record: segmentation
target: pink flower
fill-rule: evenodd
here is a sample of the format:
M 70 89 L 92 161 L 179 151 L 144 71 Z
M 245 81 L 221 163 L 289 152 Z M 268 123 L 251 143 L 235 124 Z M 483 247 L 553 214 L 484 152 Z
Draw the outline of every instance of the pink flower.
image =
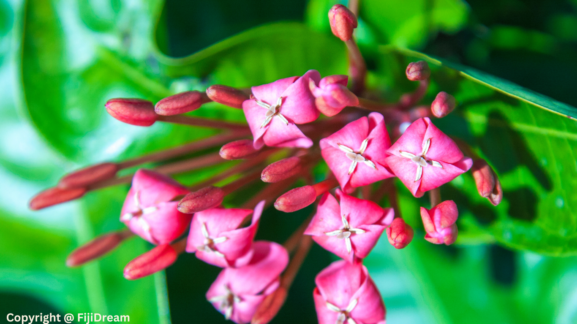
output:
M 341 205 L 331 194 L 327 193 L 321 198 L 315 215 L 305 232 L 306 235 L 311 235 L 316 242 L 324 248 L 342 258 L 351 262 L 356 258 L 365 258 L 376 244 L 385 228 L 390 225 L 394 217 L 394 212 L 391 208 L 383 209 L 372 201 L 359 199 L 345 194 L 337 189 L 337 195 Z
M 248 265 L 240 268 L 227 268 L 222 271 L 207 292 L 206 297 L 213 305 L 217 309 L 224 314 L 226 319 L 229 319 L 237 323 L 250 323 L 252 318 L 258 307 L 267 296 L 275 291 L 280 285 L 280 275 L 284 270 L 288 263 L 289 258 L 288 253 L 281 245 L 271 242 L 260 241 L 254 243 L 253 247 L 254 251 L 253 256 Z
M 382 115 L 378 113 L 372 113 L 367 117 L 363 117 L 348 124 L 340 130 L 328 137 L 320 141 L 321 152 L 323 157 L 331 170 L 335 175 L 341 187 L 345 192 L 349 192 L 353 188 L 367 185 L 386 178 L 394 176 L 386 167 L 385 158 L 385 152 L 390 146 L 390 140 L 384 124 L 384 119 Z
M 343 261 L 338 261 L 333 263 L 318 274 L 315 281 L 317 287 L 314 291 L 313 295 L 315 302 L 319 324 L 378 324 L 385 324 L 385 317 L 386 313 L 385 306 L 375 285 L 369 276 L 366 268 L 362 265 L 357 263 L 353 264 Z
M 191 215 L 183 214 L 177 210 L 178 201 L 173 201 L 176 197 L 184 195 L 188 193 L 187 189 L 172 179 L 161 174 L 149 170 L 139 169 L 133 177 L 132 186 L 128 193 L 121 212 L 121 216 L 120 220 L 124 223 L 135 233 L 153 244 L 162 244 L 169 243 L 180 236 L 186 229 L 191 219 Z
M 472 159 L 465 157 L 456 144 L 446 135 L 433 125 L 429 118 L 425 117 L 417 120 L 411 124 L 403 134 L 387 151 L 390 156 L 386 158 L 386 162 L 395 175 L 402 181 L 415 197 L 421 197 L 427 191 L 438 187 L 450 181 L 471 168 L 472 164 Z
M 317 108 L 325 115 L 330 117 L 338 114 L 341 110 L 347 106 L 355 106 L 359 105 L 359 100 L 347 87 L 348 76 L 344 75 L 332 75 L 322 79 L 318 87 L 312 78 L 309 82 L 309 86 L 312 93 L 316 98 L 315 101 Z
M 301 77 L 291 77 L 279 80 L 272 83 L 250 88 L 253 95 L 252 99 L 244 101 L 243 110 L 253 135 L 255 148 L 259 149 L 264 145 L 275 147 L 300 147 L 307 148 L 313 145 L 312 140 L 305 136 L 296 125 L 309 123 L 317 119 L 319 115 L 314 103 L 315 99 L 309 89 L 309 79 L 319 81 L 320 75 L 316 70 L 310 70 Z
M 240 267 L 245 265 L 251 260 L 252 254 L 251 246 L 258 227 L 258 223 L 264 207 L 264 201 L 261 201 L 256 207 L 254 211 L 250 209 L 235 209 L 215 208 L 195 213 L 191 223 L 190 231 L 188 237 L 186 251 L 190 253 L 195 253 L 198 258 L 210 264 L 221 267 Z M 253 213 L 251 226 L 242 228 L 238 228 L 246 217 Z
M 420 209 L 424 227 L 427 234 L 426 234 L 425 239 L 430 242 L 436 244 L 444 244 L 449 245 L 455 242 L 457 235 L 457 227 L 455 223 L 458 217 L 458 210 L 456 204 L 452 201 L 445 201 L 429 210 L 423 207 Z

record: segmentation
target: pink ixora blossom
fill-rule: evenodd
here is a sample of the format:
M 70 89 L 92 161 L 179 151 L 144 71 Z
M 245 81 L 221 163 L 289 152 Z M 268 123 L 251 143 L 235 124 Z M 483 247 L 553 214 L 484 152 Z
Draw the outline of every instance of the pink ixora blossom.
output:
M 390 225 L 394 217 L 394 212 L 391 208 L 383 209 L 373 202 L 349 196 L 337 189 L 337 195 L 341 205 L 331 194 L 327 193 L 321 198 L 315 215 L 305 232 L 306 235 L 311 235 L 316 242 L 324 248 L 342 258 L 352 262 L 356 258 L 365 258 L 375 245 L 386 227 Z
M 198 258 L 210 264 L 221 267 L 239 267 L 248 263 L 252 256 L 252 251 L 251 246 L 258 227 L 258 223 L 264 207 L 264 201 L 261 201 L 256 207 L 254 211 L 250 209 L 235 209 L 215 208 L 195 213 L 191 223 L 190 231 L 188 237 L 186 251 L 190 253 L 195 253 Z M 238 228 L 246 217 L 253 213 L 252 222 L 248 227 Z
M 385 317 L 386 313 L 385 306 L 375 284 L 369 276 L 366 267 L 359 263 L 349 263 L 345 261 L 336 261 L 322 271 L 318 274 L 315 281 L 317 287 L 314 291 L 313 295 L 317 312 L 317 316 L 320 324 L 385 324 Z
M 334 75 L 323 78 L 320 82 L 318 87 L 312 77 L 309 82 L 309 86 L 312 93 L 316 98 L 315 101 L 317 108 L 325 115 L 330 117 L 336 115 L 347 106 L 355 106 L 359 105 L 359 100 L 347 87 L 348 76 L 344 75 Z
M 386 151 L 390 146 L 390 140 L 384 123 L 384 119 L 382 115 L 378 113 L 372 113 L 367 117 L 363 117 L 348 124 L 340 130 L 326 138 L 320 141 L 321 152 L 324 159 L 336 177 L 341 187 L 345 192 L 349 192 L 353 188 L 368 185 L 377 181 L 388 178 L 394 175 L 387 169 L 385 161 Z
M 425 192 L 438 187 L 450 181 L 471 168 L 472 164 L 472 159 L 464 156 L 452 139 L 442 132 L 426 117 L 417 120 L 411 124 L 403 134 L 387 151 L 390 156 L 386 158 L 386 162 L 395 175 L 402 181 L 415 197 L 421 197 Z
M 320 81 L 320 74 L 314 70 L 310 70 L 301 77 L 291 77 L 279 80 L 272 83 L 250 88 L 254 97 L 243 102 L 243 110 L 254 138 L 254 146 L 258 149 L 265 145 L 275 147 L 300 147 L 307 148 L 313 145 L 312 140 L 305 136 L 296 125 L 309 123 L 317 119 L 320 113 L 315 106 L 315 99 L 309 89 L 309 80 Z
M 457 227 L 455 223 L 458 217 L 458 210 L 454 201 L 445 201 L 428 210 L 422 206 L 420 210 L 423 223 L 426 233 L 425 239 L 430 242 L 436 244 L 444 244 L 449 245 L 455 242 L 457 235 Z
M 254 252 L 249 264 L 240 268 L 227 268 L 222 271 L 207 292 L 206 297 L 213 305 L 217 309 L 224 314 L 226 319 L 229 319 L 237 323 L 250 323 L 252 318 L 258 307 L 267 296 L 275 291 L 280 286 L 280 275 L 284 270 L 288 263 L 289 258 L 288 253 L 281 245 L 271 242 L 260 241 L 253 244 Z
M 191 215 L 183 214 L 177 210 L 178 200 L 175 200 L 176 197 L 184 195 L 188 193 L 187 189 L 172 179 L 161 174 L 149 170 L 139 169 L 133 177 L 132 186 L 128 193 L 121 212 L 121 220 L 135 233 L 153 244 L 162 244 L 169 243 L 180 236 L 186 229 L 191 219 Z

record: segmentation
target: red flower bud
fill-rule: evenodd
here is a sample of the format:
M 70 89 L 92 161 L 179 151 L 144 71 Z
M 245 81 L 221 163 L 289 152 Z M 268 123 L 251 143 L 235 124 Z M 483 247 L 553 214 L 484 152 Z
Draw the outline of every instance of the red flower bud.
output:
M 431 110 L 434 116 L 438 118 L 442 118 L 446 116 L 456 107 L 456 103 L 455 98 L 451 95 L 445 92 L 440 92 L 436 97 L 431 106 Z
M 65 264 L 69 267 L 76 267 L 98 258 L 111 251 L 115 248 L 125 239 L 133 235 L 130 231 L 120 231 L 106 234 L 95 239 L 74 250 L 68 257 Z
M 266 324 L 270 322 L 275 317 L 286 300 L 287 292 L 286 288 L 280 286 L 271 294 L 266 297 L 259 306 L 256 311 L 252 319 L 251 324 Z
M 387 236 L 390 244 L 393 245 L 397 249 L 402 249 L 408 245 L 412 240 L 414 235 L 414 231 L 410 225 L 406 224 L 402 218 L 395 218 L 392 223 L 390 227 L 386 229 Z
M 66 189 L 55 187 L 46 190 L 40 193 L 33 197 L 29 203 L 29 208 L 33 210 L 37 210 L 69 201 L 82 197 L 86 192 L 86 188 L 81 187 L 79 188 L 66 188 Z
M 124 270 L 124 277 L 129 280 L 134 280 L 153 274 L 166 268 L 173 264 L 177 260 L 178 254 L 172 246 L 168 244 L 158 245 L 158 246 L 134 259 L 128 263 Z
M 107 112 L 113 117 L 120 121 L 131 125 L 140 126 L 151 126 L 157 120 L 157 115 L 154 110 L 154 106 L 152 102 L 140 99 L 130 99 L 118 98 L 109 100 L 105 105 Z
M 343 41 L 347 41 L 351 39 L 354 30 L 357 26 L 357 18 L 348 8 L 342 5 L 338 4 L 332 7 L 328 13 L 331 29 L 334 35 L 341 39 Z
M 231 142 L 227 144 L 223 145 L 220 151 L 220 156 L 224 159 L 229 160 L 244 159 L 252 156 L 258 152 L 258 150 L 254 148 L 252 140 L 246 139 L 244 140 L 239 140 Z
M 242 104 L 245 100 L 249 100 L 249 96 L 240 90 L 235 88 L 222 85 L 213 85 L 206 90 L 206 93 L 209 98 L 214 101 L 222 104 L 228 106 L 240 109 L 242 109 Z
M 191 214 L 212 208 L 217 206 L 221 204 L 223 199 L 225 195 L 223 190 L 217 187 L 209 186 L 194 192 L 189 193 L 179 202 L 178 206 L 178 210 L 183 213 L 187 214 Z
M 169 116 L 174 115 L 182 114 L 188 112 L 198 109 L 202 104 L 210 101 L 206 94 L 198 91 L 189 91 L 181 93 L 162 99 L 155 106 L 155 112 L 159 115 Z
M 411 81 L 421 81 L 425 80 L 429 78 L 431 72 L 427 62 L 423 61 L 419 61 L 417 62 L 411 62 L 408 66 L 406 70 L 406 74 L 407 78 Z
M 308 186 L 301 187 L 293 189 L 280 196 L 275 202 L 274 205 L 276 209 L 287 213 L 297 211 L 306 207 L 312 204 L 316 199 L 317 195 L 315 190 L 312 186 L 308 185 Z
M 290 157 L 273 163 L 269 165 L 262 171 L 261 178 L 262 181 L 268 183 L 275 183 L 287 179 L 300 173 L 302 169 L 303 163 L 302 158 L 298 157 Z
M 495 181 L 495 187 L 493 191 L 489 197 L 487 197 L 491 203 L 495 206 L 499 205 L 503 197 L 503 193 L 501 185 L 499 180 L 496 176 Z
M 101 163 L 78 170 L 67 175 L 62 178 L 58 183 L 58 187 L 63 189 L 68 188 L 72 188 L 85 187 L 92 184 L 96 182 L 102 181 L 114 177 L 118 170 L 118 166 L 114 163 Z
M 472 174 L 475 180 L 476 186 L 479 193 L 482 197 L 489 197 L 493 193 L 495 186 L 495 176 L 493 171 L 486 161 L 482 159 L 475 160 L 471 169 Z

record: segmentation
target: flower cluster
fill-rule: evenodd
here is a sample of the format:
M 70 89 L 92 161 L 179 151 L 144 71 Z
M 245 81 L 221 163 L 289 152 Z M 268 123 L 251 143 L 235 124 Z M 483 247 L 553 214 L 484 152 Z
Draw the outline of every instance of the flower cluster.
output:
M 131 261 L 123 271 L 126 279 L 137 279 L 164 269 L 174 263 L 182 252 L 194 253 L 198 259 L 223 269 L 206 294 L 208 301 L 227 318 L 237 323 L 267 323 L 274 317 L 284 302 L 288 290 L 313 241 L 340 258 L 318 274 L 313 294 L 319 322 L 324 324 L 385 323 L 385 305 L 363 262 L 385 232 L 392 247 L 403 249 L 413 240 L 415 231 L 400 215 L 394 179 L 398 178 L 416 199 L 429 192 L 432 206 L 420 210 L 426 240 L 435 244 L 453 244 L 457 238 L 458 206 L 451 200 L 441 201 L 439 188 L 472 168 L 479 193 L 496 206 L 501 200 L 502 190 L 496 174 L 486 162 L 478 157 L 462 142 L 447 135 L 434 125 L 430 117 L 443 118 L 455 108 L 456 100 L 445 92 L 439 93 L 429 107 L 418 106 L 427 92 L 431 71 L 425 61 L 413 62 L 407 67 L 406 77 L 419 84 L 415 91 L 401 96 L 397 103 L 387 104 L 363 98 L 365 66 L 352 35 L 357 23 L 355 15 L 344 6 L 337 5 L 328 13 L 333 33 L 346 43 L 351 55 L 350 77 L 343 75 L 322 76 L 316 70 L 246 89 L 238 89 L 223 85 L 213 85 L 204 92 L 188 91 L 164 99 L 155 104 L 141 99 L 112 99 L 106 105 L 107 111 L 116 119 L 135 126 L 147 127 L 159 122 L 222 129 L 222 133 L 196 142 L 126 161 L 101 163 L 66 175 L 56 186 L 37 195 L 30 203 L 31 209 L 39 209 L 82 197 L 87 192 L 133 180 L 119 217 L 128 229 L 103 235 L 72 252 L 67 261 L 68 266 L 78 266 L 106 254 L 128 237 L 136 235 L 157 246 Z M 272 203 L 279 211 L 294 212 L 316 203 L 315 213 L 283 244 L 254 240 L 263 211 Z M 243 111 L 248 125 L 183 115 L 212 101 Z M 205 181 L 188 186 L 176 182 L 167 175 L 208 167 L 226 160 L 243 160 L 227 170 Z M 225 208 L 227 197 L 259 179 L 269 184 L 239 208 Z M 146 163 L 168 161 L 201 150 L 209 153 L 189 159 L 164 163 L 151 170 L 140 169 L 130 177 L 118 177 L 119 171 Z M 312 169 L 324 160 L 330 171 L 322 182 L 313 183 Z M 291 188 L 297 180 L 305 180 L 306 186 Z M 271 161 L 280 151 L 287 157 L 277 161 Z M 391 207 L 380 207 L 385 195 Z M 465 157 L 463 150 L 473 157 Z

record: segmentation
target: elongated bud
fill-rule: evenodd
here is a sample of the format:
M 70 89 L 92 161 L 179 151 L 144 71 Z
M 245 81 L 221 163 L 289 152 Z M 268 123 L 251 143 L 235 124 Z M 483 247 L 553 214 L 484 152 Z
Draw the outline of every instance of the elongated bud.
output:
M 300 157 L 290 157 L 273 163 L 269 165 L 262 171 L 261 176 L 261 181 L 268 183 L 275 183 L 287 179 L 300 173 L 303 168 L 303 159 Z
M 395 218 L 392 223 L 390 227 L 386 229 L 386 231 L 389 243 L 397 249 L 402 249 L 408 245 L 412 241 L 414 234 L 414 232 L 411 226 L 405 223 L 405 221 L 401 218 Z
M 335 179 L 329 179 L 313 185 L 309 185 L 293 189 L 280 196 L 276 201 L 274 205 L 276 209 L 287 213 L 297 211 L 311 205 L 316 199 L 320 195 L 335 187 L 338 184 Z
M 332 7 L 328 13 L 331 29 L 334 35 L 341 39 L 343 41 L 347 41 L 351 39 L 354 30 L 357 26 L 357 18 L 348 8 L 342 5 L 338 4 Z
M 249 96 L 240 90 L 232 87 L 221 85 L 213 85 L 206 90 L 206 93 L 209 98 L 214 101 L 230 107 L 242 109 L 242 103 L 246 100 L 250 99 Z
M 493 192 L 495 187 L 495 176 L 493 171 L 486 161 L 482 159 L 475 160 L 471 169 L 472 174 L 474 178 L 476 185 L 478 191 L 481 196 L 486 198 L 490 196 Z
M 179 202 L 178 207 L 179 211 L 186 214 L 190 214 L 198 212 L 215 207 L 221 204 L 223 199 L 225 195 L 223 189 L 216 187 L 210 186 L 188 194 Z
M 140 99 L 128 99 L 118 98 L 109 100 L 105 105 L 107 112 L 113 117 L 120 121 L 131 125 L 140 126 L 151 126 L 157 120 L 157 115 L 154 110 L 154 106 L 152 102 Z
M 252 156 L 256 154 L 259 150 L 255 149 L 253 145 L 253 141 L 248 139 L 243 140 L 239 140 L 231 142 L 222 146 L 220 151 L 220 155 L 223 159 L 230 160 L 244 159 Z
M 252 319 L 251 324 L 266 324 L 270 322 L 277 314 L 279 312 L 285 301 L 287 296 L 287 291 L 283 286 L 279 286 L 276 291 L 266 297 L 257 309 Z
M 123 231 L 119 232 L 114 232 L 99 237 L 74 250 L 68 257 L 65 264 L 69 267 L 76 267 L 98 258 L 111 251 L 119 245 L 124 239 L 133 235 L 130 231 Z
M 128 263 L 124 270 L 124 277 L 129 280 L 134 280 L 153 274 L 166 268 L 173 264 L 177 260 L 178 254 L 172 246 L 168 244 L 158 245 L 158 246 L 134 259 Z
M 491 203 L 495 206 L 499 205 L 503 197 L 503 193 L 501 185 L 499 180 L 496 176 L 495 179 L 495 186 L 493 191 L 489 197 L 487 197 Z
M 79 188 L 68 188 L 64 189 L 55 187 L 46 190 L 40 193 L 33 197 L 29 203 L 29 208 L 33 210 L 37 210 L 69 201 L 82 197 L 86 192 L 86 188 L 81 187 Z
M 440 92 L 436 97 L 431 106 L 431 110 L 434 116 L 438 118 L 442 118 L 446 116 L 456 107 L 456 103 L 455 98 L 451 95 L 445 92 Z
M 408 66 L 406 70 L 406 74 L 407 78 L 411 81 L 420 81 L 427 80 L 430 76 L 431 72 L 427 62 L 423 61 L 418 61 L 416 62 L 411 62 Z
M 155 110 L 156 114 L 161 115 L 168 116 L 181 114 L 195 110 L 199 108 L 203 104 L 210 101 L 210 100 L 205 93 L 197 91 L 189 91 L 181 93 L 162 99 L 155 106 Z
M 101 163 L 85 168 L 75 171 L 63 177 L 58 183 L 58 187 L 63 189 L 70 188 L 86 187 L 87 186 L 97 182 L 109 179 L 115 176 L 115 175 L 118 170 L 118 166 L 114 163 Z

